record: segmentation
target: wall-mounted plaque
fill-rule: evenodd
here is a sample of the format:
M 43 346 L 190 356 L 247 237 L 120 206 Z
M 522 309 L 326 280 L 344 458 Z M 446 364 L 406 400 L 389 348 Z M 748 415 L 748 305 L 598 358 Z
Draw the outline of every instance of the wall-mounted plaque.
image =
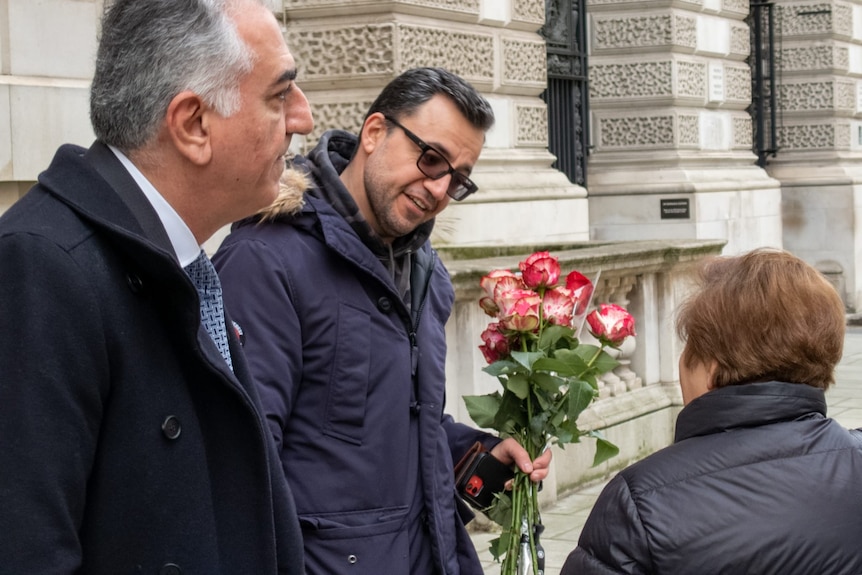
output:
M 661 219 L 690 219 L 690 208 L 689 199 L 685 198 L 686 199 L 660 199 L 660 207 Z

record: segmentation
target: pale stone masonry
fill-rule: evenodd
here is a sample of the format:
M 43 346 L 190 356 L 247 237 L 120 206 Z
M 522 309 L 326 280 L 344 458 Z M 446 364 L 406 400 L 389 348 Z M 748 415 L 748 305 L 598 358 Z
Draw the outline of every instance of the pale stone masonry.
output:
M 751 118 L 746 109 L 751 102 L 751 72 L 744 60 L 749 54 L 749 28 L 743 20 L 749 12 L 745 0 L 629 2 L 609 0 L 587 0 L 592 33 L 590 39 L 590 97 L 593 116 L 593 152 L 588 165 L 591 239 L 726 238 L 726 252 L 735 253 L 756 246 L 782 246 L 781 199 L 778 183 L 753 163 Z M 667 218 L 661 203 L 671 201 L 688 209 L 689 218 Z
M 547 150 L 548 118 L 544 102 L 539 97 L 547 84 L 545 43 L 536 32 L 544 23 L 544 0 L 417 0 L 350 2 L 337 0 L 284 0 L 288 43 L 299 61 L 301 82 L 312 104 L 317 126 L 307 145 L 313 145 L 322 130 L 337 127 L 357 132 L 369 105 L 385 84 L 403 71 L 414 66 L 444 66 L 468 80 L 490 100 L 498 121 L 487 137 L 486 146 L 473 177 L 481 191 L 462 203 L 452 204 L 438 219 L 434 240 L 437 245 L 481 245 L 553 243 L 589 240 L 589 215 L 585 189 L 571 184 L 564 175 L 550 167 L 554 160 Z
M 823 2 L 785 1 L 778 5 L 777 25 L 782 41 L 780 54 L 783 119 L 783 128 L 780 134 L 781 151 L 766 168 L 770 174 L 781 182 L 783 203 L 784 247 L 810 262 L 827 274 L 845 298 L 849 308 L 858 312 L 862 306 L 862 152 L 862 3 L 841 1 Z

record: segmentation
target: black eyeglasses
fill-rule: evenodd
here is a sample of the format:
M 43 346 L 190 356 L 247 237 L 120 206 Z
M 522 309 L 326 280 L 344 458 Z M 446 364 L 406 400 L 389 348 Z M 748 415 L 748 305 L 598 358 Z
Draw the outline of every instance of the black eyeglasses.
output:
M 447 159 L 438 151 L 426 143 L 392 117 L 384 115 L 385 119 L 398 127 L 420 148 L 421 152 L 416 164 L 421 173 L 432 180 L 436 180 L 451 174 L 451 179 L 446 193 L 456 201 L 462 200 L 477 190 L 478 186 L 466 176 L 455 170 Z

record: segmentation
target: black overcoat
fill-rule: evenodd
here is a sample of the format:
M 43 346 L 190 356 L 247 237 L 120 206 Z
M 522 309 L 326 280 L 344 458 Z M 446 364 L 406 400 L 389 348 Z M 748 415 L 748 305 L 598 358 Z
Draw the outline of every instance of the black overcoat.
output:
M 196 291 L 174 256 L 164 232 L 136 184 L 106 147 L 98 143 L 89 150 L 63 145 L 36 185 L 0 218 L 0 415 L 0 573 L 161 574 L 301 574 L 301 542 L 294 507 L 234 333 L 230 336 L 236 374 L 231 372 L 201 327 Z

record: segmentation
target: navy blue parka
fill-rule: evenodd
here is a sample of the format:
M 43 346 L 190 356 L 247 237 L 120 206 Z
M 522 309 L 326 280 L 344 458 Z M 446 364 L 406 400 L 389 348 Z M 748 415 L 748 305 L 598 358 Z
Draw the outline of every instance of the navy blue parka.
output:
M 460 516 L 453 481 L 452 465 L 476 440 L 496 441 L 488 435 L 458 423 L 444 413 L 446 341 L 445 328 L 455 298 L 447 270 L 425 238 L 401 257 L 410 257 L 410 301 L 403 302 L 386 259 L 373 252 L 346 219 L 319 192 L 319 186 L 343 187 L 338 177 L 357 143 L 354 135 L 328 131 L 310 156 L 297 161 L 315 180 L 299 213 L 273 213 L 264 221 L 242 221 L 226 239 L 214 259 L 222 279 L 227 306 L 244 332 L 245 350 L 260 389 L 262 399 L 299 512 L 309 573 L 480 575 L 482 570 Z M 418 537 L 428 560 L 423 565 L 410 567 L 410 540 Z

